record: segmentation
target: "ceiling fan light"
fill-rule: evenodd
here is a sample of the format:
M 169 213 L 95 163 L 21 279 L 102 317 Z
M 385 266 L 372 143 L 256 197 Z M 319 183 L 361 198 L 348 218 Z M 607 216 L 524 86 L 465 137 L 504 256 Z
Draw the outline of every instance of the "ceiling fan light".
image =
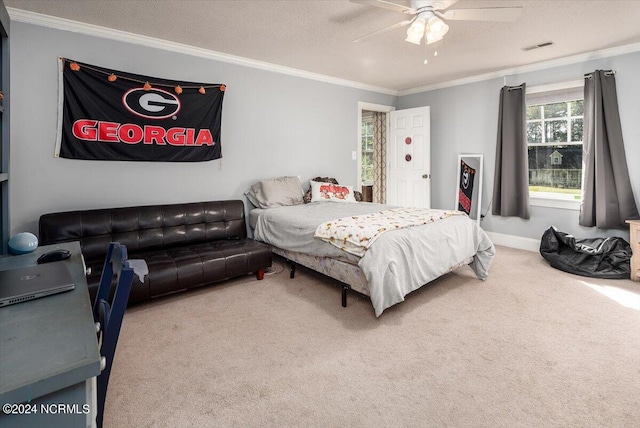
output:
M 436 34 L 440 33 L 444 25 L 444 22 L 440 19 L 439 18 L 434 16 L 429 21 L 428 27 L 428 31 L 429 31 Z
M 427 28 L 427 34 L 431 34 L 435 38 L 440 39 L 449 31 L 449 26 L 443 21 L 439 18 L 434 16 L 429 21 Z
M 406 41 L 412 43 L 419 45 L 424 35 L 426 24 L 425 20 L 419 18 L 415 20 L 407 30 L 407 36 Z
M 449 26 L 440 19 L 436 18 L 433 20 L 429 21 L 429 25 L 427 27 L 427 32 L 425 36 L 427 40 L 427 44 L 434 43 L 442 39 L 449 30 Z M 434 20 L 437 19 L 438 21 Z
M 430 44 L 435 43 L 443 39 L 443 37 L 434 35 L 430 33 L 425 34 L 426 44 Z
M 420 45 L 422 40 L 422 36 L 408 35 L 405 41 L 418 45 Z

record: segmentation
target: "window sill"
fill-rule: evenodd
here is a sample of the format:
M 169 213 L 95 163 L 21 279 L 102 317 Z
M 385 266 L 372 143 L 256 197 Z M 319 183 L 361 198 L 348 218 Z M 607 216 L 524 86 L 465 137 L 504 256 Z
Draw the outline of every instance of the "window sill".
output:
M 550 196 L 541 195 L 530 193 L 530 205 L 535 206 L 564 209 L 579 211 L 581 207 L 581 200 L 575 200 Z

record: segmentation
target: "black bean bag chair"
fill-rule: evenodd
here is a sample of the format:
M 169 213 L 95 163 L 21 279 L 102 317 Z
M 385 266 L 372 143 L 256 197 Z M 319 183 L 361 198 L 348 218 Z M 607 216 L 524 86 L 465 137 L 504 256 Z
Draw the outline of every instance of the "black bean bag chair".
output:
M 618 237 L 583 239 L 577 239 L 573 236 L 557 230 L 553 225 L 543 233 L 541 242 L 540 253 L 554 268 L 567 272 L 587 277 L 611 279 L 630 279 L 630 260 L 632 253 L 629 243 L 622 238 Z

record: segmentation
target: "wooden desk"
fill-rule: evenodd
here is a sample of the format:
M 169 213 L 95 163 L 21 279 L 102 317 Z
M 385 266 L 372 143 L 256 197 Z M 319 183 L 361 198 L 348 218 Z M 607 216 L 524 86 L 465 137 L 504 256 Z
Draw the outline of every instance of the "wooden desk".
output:
M 634 281 L 640 281 L 640 220 L 625 220 L 630 226 L 630 245 L 632 250 L 631 267 L 630 278 Z
M 100 357 L 80 246 L 78 242 L 68 243 L 41 247 L 28 255 L 0 257 L 0 270 L 36 264 L 38 256 L 54 249 L 67 249 L 73 253 L 67 263 L 76 287 L 70 291 L 0 308 L 0 405 L 25 403 L 38 413 L 22 414 L 7 414 L 0 410 L 0 427 L 20 426 L 77 427 L 93 426 L 95 419 L 94 393 L 95 387 L 95 377 L 100 374 Z M 50 412 L 43 415 L 43 410 Z

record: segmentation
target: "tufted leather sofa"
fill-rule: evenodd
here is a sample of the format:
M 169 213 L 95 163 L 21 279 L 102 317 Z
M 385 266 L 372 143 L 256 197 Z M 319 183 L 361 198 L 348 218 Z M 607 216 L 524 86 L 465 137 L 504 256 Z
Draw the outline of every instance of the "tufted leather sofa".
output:
M 258 279 L 262 279 L 265 268 L 271 266 L 272 256 L 270 247 L 247 237 L 243 202 L 239 200 L 206 202 L 61 212 L 42 215 L 39 221 L 39 240 L 42 245 L 79 240 L 89 273 L 87 279 L 92 302 L 96 292 L 109 243 L 113 241 L 123 244 L 127 247 L 129 259 L 144 259 L 150 270 L 143 283 L 135 278 L 128 303 L 136 302 L 250 273 L 256 273 Z

